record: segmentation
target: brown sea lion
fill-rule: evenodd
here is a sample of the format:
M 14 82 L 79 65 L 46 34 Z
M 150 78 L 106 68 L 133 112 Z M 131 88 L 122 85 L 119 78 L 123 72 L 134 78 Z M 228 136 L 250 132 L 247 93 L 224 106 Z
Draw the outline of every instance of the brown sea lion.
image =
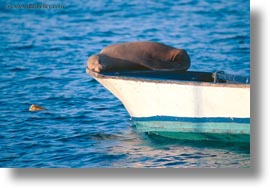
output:
M 96 72 L 116 71 L 123 70 L 183 70 L 187 70 L 190 66 L 190 60 L 189 56 L 185 50 L 172 47 L 166 45 L 161 43 L 153 42 L 129 42 L 127 43 L 115 44 L 104 48 L 100 53 L 92 56 L 88 60 L 87 65 L 90 70 Z

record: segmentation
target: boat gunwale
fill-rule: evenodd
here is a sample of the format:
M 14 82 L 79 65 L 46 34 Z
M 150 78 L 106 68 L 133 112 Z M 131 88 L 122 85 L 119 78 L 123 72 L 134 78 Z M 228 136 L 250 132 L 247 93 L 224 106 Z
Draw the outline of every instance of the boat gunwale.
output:
M 127 76 L 115 75 L 108 75 L 100 73 L 94 72 L 86 68 L 86 72 L 90 75 L 95 78 L 110 79 L 116 79 L 132 81 L 148 82 L 153 83 L 166 83 L 170 84 L 187 85 L 199 86 L 218 87 L 223 87 L 242 88 L 250 88 L 250 83 L 220 83 L 208 82 L 192 81 L 165 79 L 160 79 L 148 78 L 150 79 L 147 78 Z M 208 73 L 206 72 L 199 72 L 202 73 Z

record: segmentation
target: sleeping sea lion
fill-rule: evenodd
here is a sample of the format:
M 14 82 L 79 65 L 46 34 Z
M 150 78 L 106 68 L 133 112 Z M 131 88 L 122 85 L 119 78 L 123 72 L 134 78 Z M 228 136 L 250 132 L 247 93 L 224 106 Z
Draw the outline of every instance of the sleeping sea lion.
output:
M 130 42 L 126 43 L 116 44 L 103 48 L 99 54 L 93 55 L 89 57 L 87 64 L 88 68 L 92 71 L 97 72 L 115 71 L 126 70 L 181 70 L 186 71 L 190 66 L 190 59 L 188 53 L 183 49 L 179 49 L 165 45 L 165 44 L 154 42 Z

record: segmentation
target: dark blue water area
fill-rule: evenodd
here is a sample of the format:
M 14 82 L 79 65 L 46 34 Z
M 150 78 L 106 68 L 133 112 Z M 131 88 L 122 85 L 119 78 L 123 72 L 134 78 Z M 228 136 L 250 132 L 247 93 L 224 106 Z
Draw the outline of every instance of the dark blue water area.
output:
M 232 0 L 228 1 L 214 0 L 189 0 L 177 1 L 173 0 L 151 1 L 128 0 L 120 1 L 64 1 L 66 2 L 45 0 L 48 5 L 62 4 L 65 8 L 44 9 L 16 8 L 22 1 L 4 1 L 0 2 L 0 154 L 0 167 L 158 167 L 250 167 L 250 155 L 249 144 L 187 141 L 172 140 L 139 132 L 132 126 L 129 115 L 120 101 L 111 94 L 91 77 L 85 73 L 86 62 L 89 56 L 98 52 L 104 47 L 111 44 L 133 41 L 152 41 L 161 42 L 179 48 L 185 48 L 190 55 L 192 63 L 191 70 L 210 71 L 222 70 L 228 73 L 246 76 L 250 76 L 250 59 L 249 1 L 243 0 Z M 37 104 L 49 109 L 45 111 L 35 112 L 28 111 L 30 104 Z M 32 1 L 22 3 L 44 3 L 45 1 Z

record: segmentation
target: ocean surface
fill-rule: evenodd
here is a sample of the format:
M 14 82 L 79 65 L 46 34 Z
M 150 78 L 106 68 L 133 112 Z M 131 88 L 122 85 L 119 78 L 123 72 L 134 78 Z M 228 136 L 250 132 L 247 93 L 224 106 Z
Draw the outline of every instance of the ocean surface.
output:
M 228 1 L 214 0 L 181 0 L 141 1 L 137 0 L 91 1 L 87 0 L 81 1 L 46 1 L 47 5 L 60 5 L 60 8 L 29 8 L 16 6 L 23 4 L 40 4 L 45 1 L 8 1 L 0 0 L 0 152 L 0 167 L 98 167 L 102 168 L 111 167 L 175 167 L 179 168 L 202 167 L 247 167 L 251 165 L 249 144 L 218 142 L 201 142 L 169 139 L 138 132 L 131 122 L 129 115 L 122 104 L 116 98 L 85 72 L 86 62 L 89 56 L 98 52 L 105 46 L 117 43 L 133 41 L 153 41 L 160 42 L 176 47 L 186 49 L 191 58 L 192 64 L 190 70 L 211 71 L 223 70 L 228 73 L 250 76 L 250 58 L 249 1 L 243 0 L 232 0 Z M 32 103 L 45 107 L 47 111 L 33 112 L 27 111 Z

